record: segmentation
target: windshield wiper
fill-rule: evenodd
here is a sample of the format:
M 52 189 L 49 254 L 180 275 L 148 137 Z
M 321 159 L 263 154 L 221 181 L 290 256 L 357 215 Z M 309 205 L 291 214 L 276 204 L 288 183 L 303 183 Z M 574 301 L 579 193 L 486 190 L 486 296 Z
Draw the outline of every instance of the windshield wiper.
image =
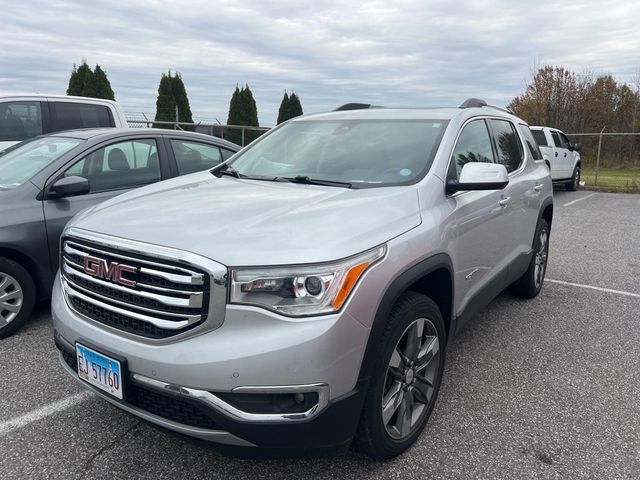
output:
M 219 178 L 223 175 L 231 176 L 237 178 L 241 178 L 243 174 L 241 174 L 232 167 L 225 163 L 218 165 L 209 171 L 215 176 Z
M 307 176 L 299 175 L 294 177 L 276 177 L 273 179 L 277 181 L 282 180 L 287 181 L 292 183 L 296 183 L 314 185 L 331 186 L 347 188 L 352 188 L 352 184 L 348 182 L 334 181 L 330 180 L 314 179 Z

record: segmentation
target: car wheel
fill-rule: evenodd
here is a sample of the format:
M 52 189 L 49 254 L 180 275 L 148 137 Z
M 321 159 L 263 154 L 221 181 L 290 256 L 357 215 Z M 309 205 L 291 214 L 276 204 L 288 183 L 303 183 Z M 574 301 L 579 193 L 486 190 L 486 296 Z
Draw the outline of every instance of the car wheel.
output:
M 376 458 L 392 458 L 403 452 L 414 443 L 424 428 L 435 404 L 442 376 L 446 345 L 444 323 L 439 308 L 429 297 L 413 292 L 406 292 L 400 298 L 392 310 L 384 332 L 383 349 L 373 372 L 354 445 L 357 450 Z
M 32 313 L 35 302 L 35 285 L 29 273 L 20 265 L 14 261 L 9 259 L 0 257 L 0 338 L 4 338 L 13 334 L 25 323 Z
M 565 187 L 567 191 L 576 191 L 579 187 L 581 170 L 579 165 L 576 165 L 576 166 L 573 173 L 572 178 L 570 181 L 566 182 Z
M 524 275 L 517 281 L 511 285 L 511 292 L 518 296 L 526 298 L 532 298 L 538 295 L 542 287 L 545 277 L 548 258 L 550 229 L 545 219 L 540 219 L 537 228 L 533 248 L 533 255 L 528 268 Z

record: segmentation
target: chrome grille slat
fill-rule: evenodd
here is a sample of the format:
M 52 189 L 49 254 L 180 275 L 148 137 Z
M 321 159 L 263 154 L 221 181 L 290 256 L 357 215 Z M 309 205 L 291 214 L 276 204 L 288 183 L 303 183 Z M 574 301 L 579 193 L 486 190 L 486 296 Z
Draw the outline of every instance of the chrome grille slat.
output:
M 212 284 L 209 275 L 185 262 L 164 257 L 155 259 L 143 247 L 139 251 L 127 248 L 124 252 L 111 243 L 98 243 L 80 238 L 64 236 L 62 240 L 61 269 L 63 291 L 70 307 L 87 318 L 127 333 L 154 339 L 170 338 L 205 322 L 209 316 L 211 288 Z
M 107 310 L 150 323 L 160 328 L 175 330 L 183 328 L 189 325 L 189 321 L 187 320 L 178 321 L 164 320 L 134 312 L 106 303 L 102 302 L 77 291 L 72 288 L 67 288 L 66 292 L 70 296 L 79 298 L 88 302 L 99 306 Z
M 190 298 L 177 298 L 134 289 L 98 279 L 69 267 L 68 265 L 69 261 L 67 258 L 63 258 L 63 269 L 66 274 L 74 275 L 86 280 L 103 286 L 103 287 L 138 295 L 142 297 L 152 299 L 169 306 L 192 308 L 202 308 L 203 296 L 202 292 L 179 292 L 183 295 L 188 295 Z
M 136 258 L 122 254 L 108 251 L 70 241 L 65 241 L 63 249 L 65 253 L 71 253 L 83 257 L 88 255 L 92 252 L 121 259 L 173 270 L 183 272 L 183 274 L 176 274 L 162 271 L 151 268 L 142 267 L 141 272 L 144 268 L 144 273 L 166 279 L 176 283 L 180 283 L 192 285 L 203 285 L 204 281 L 204 275 L 200 273 L 191 271 L 190 270 L 158 262 L 153 262 L 148 260 Z M 90 252 L 84 251 L 89 250 Z
M 188 325 L 201 320 L 201 315 L 197 315 L 181 314 L 177 313 L 160 311 L 140 306 L 135 306 L 136 309 L 152 314 L 158 315 L 175 317 L 177 321 L 171 320 L 166 320 L 172 324 L 186 320 Z M 64 280 L 66 286 L 73 290 L 93 296 L 95 296 L 95 293 L 84 287 L 75 283 L 67 277 Z M 115 299 L 109 299 L 105 302 L 95 299 L 96 303 L 100 303 L 101 306 L 113 303 L 127 307 L 131 307 L 131 304 Z M 158 324 L 154 323 L 157 326 L 164 328 L 172 328 L 170 327 L 162 326 Z M 82 299 L 86 300 L 88 299 L 84 298 Z

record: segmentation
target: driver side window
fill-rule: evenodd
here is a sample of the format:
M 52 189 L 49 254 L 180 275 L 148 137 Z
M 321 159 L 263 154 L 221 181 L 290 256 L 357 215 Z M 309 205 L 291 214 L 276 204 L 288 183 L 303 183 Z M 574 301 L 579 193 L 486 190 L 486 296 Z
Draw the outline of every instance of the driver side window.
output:
M 460 134 L 452 155 L 449 179 L 458 179 L 463 167 L 466 163 L 473 162 L 494 163 L 495 161 L 491 140 L 485 120 L 481 119 L 472 121 L 465 126 Z
M 99 149 L 89 154 L 65 171 L 64 176 L 79 176 L 89 179 L 90 193 L 131 188 L 159 181 L 161 177 L 156 141 L 152 139 L 139 139 L 115 143 Z

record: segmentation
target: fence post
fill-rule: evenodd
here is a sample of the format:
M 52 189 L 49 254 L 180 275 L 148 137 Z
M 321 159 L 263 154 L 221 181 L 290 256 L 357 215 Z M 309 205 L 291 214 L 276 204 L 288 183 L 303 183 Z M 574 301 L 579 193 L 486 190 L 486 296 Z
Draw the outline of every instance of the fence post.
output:
M 601 146 L 602 142 L 603 133 L 606 127 L 604 125 L 599 135 L 599 139 L 597 156 L 595 173 L 594 186 L 598 186 L 598 179 L 600 163 Z
M 246 128 L 242 127 L 242 138 L 241 142 L 242 142 L 241 146 L 244 147 L 245 145 L 245 129 Z
M 175 111 L 175 121 L 174 130 L 177 130 L 179 125 L 179 116 L 178 107 L 176 104 Z

